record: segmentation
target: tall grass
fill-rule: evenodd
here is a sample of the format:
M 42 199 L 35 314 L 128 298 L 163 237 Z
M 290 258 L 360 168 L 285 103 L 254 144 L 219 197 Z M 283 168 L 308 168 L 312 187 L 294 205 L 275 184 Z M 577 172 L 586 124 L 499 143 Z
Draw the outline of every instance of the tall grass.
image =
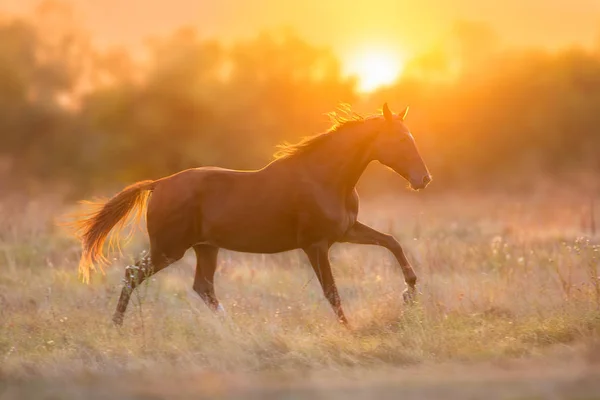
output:
M 139 235 L 104 275 L 95 274 L 89 287 L 76 280 L 79 244 L 54 225 L 68 207 L 58 199 L 1 202 L 0 217 L 0 373 L 17 377 L 95 372 L 112 375 L 127 371 L 209 370 L 223 372 L 335 370 L 347 368 L 378 368 L 434 362 L 501 360 L 542 355 L 556 346 L 586 346 L 593 348 L 600 334 L 599 239 L 580 229 L 581 205 L 576 197 L 535 195 L 526 197 L 450 195 L 431 196 L 409 193 L 401 198 L 363 202 L 360 218 L 376 228 L 393 233 L 407 249 L 419 277 L 420 298 L 416 306 L 409 308 L 402 303 L 403 277 L 391 254 L 375 246 L 335 245 L 331 255 L 340 294 L 352 329 L 346 330 L 337 324 L 308 263 L 299 251 L 267 256 L 221 251 L 215 289 L 228 315 L 217 319 L 191 289 L 195 262 L 191 251 L 184 259 L 146 282 L 134 295 L 122 328 L 113 327 L 110 319 L 120 293 L 123 270 L 146 245 L 146 237 Z

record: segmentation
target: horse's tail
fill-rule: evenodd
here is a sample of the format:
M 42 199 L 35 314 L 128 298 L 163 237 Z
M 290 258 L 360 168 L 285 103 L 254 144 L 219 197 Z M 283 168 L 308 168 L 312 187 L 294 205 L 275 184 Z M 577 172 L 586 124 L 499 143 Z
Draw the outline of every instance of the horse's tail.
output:
M 83 251 L 79 264 L 79 274 L 84 282 L 89 283 L 90 271 L 95 270 L 95 262 L 103 272 L 102 265 L 108 261 L 102 253 L 103 247 L 111 230 L 117 226 L 109 241 L 109 248 L 113 248 L 116 243 L 118 249 L 119 234 L 132 215 L 137 223 L 144 214 L 148 198 L 158 182 L 149 180 L 138 182 L 127 187 L 106 202 L 84 202 L 93 206 L 94 210 L 87 214 L 81 216 L 72 224 L 76 234 L 82 242 Z

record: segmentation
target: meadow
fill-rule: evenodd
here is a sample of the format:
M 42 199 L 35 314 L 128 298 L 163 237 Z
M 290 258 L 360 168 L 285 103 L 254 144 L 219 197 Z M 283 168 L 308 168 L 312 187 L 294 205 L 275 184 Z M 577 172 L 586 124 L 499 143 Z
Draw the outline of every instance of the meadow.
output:
M 523 195 L 496 192 L 478 193 L 417 193 L 409 191 L 362 200 L 360 216 L 364 222 L 395 235 L 406 249 L 419 277 L 420 296 L 417 305 L 409 307 L 402 303 L 403 278 L 391 255 L 382 247 L 339 244 L 332 250 L 332 264 L 351 329 L 344 329 L 336 321 L 307 261 L 299 251 L 268 256 L 221 252 L 215 290 L 228 314 L 222 318 L 214 316 L 191 289 L 195 264 L 193 253 L 145 283 L 134 295 L 122 329 L 112 325 L 111 318 L 120 291 L 124 268 L 146 247 L 146 236 L 139 231 L 104 275 L 95 273 L 89 286 L 77 280 L 80 244 L 56 223 L 75 204 L 53 196 L 34 199 L 6 197 L 0 205 L 0 399 L 26 398 L 300 398 L 398 398 L 521 398 L 600 398 L 600 240 L 594 233 L 591 201 L 579 192 L 553 186 Z
M 190 398 L 389 399 L 600 399 L 600 134 L 600 39 L 598 1 L 551 2 L 534 0 L 498 2 L 432 0 L 424 2 L 314 2 L 211 2 L 154 0 L 116 7 L 110 1 L 4 0 L 0 6 L 0 399 L 185 399 Z M 396 112 L 411 107 L 406 121 L 435 180 L 420 193 L 404 190 L 402 179 L 377 166 L 359 182 L 361 221 L 398 238 L 418 274 L 419 301 L 411 308 L 402 303 L 403 277 L 393 257 L 384 248 L 346 244 L 334 245 L 331 261 L 350 329 L 339 325 L 304 255 L 299 251 L 273 255 L 254 255 L 221 251 L 215 290 L 228 315 L 214 316 L 192 289 L 195 261 L 193 252 L 143 284 L 132 298 L 122 328 L 111 322 L 126 269 L 148 246 L 146 235 L 139 231 L 119 254 L 111 254 L 112 265 L 85 285 L 77 277 L 81 246 L 60 224 L 66 215 L 77 210 L 77 200 L 112 194 L 137 180 L 156 179 L 196 166 L 257 169 L 271 161 L 278 143 L 291 143 L 331 128 L 330 112 L 377 114 L 385 102 Z

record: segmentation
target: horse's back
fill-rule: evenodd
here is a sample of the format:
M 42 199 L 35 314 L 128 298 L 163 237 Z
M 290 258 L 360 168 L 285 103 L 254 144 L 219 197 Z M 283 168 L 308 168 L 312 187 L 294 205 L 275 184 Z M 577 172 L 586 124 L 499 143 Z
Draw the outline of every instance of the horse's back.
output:
M 155 188 L 148 206 L 148 216 L 164 217 L 170 220 L 179 218 L 175 217 L 190 218 L 194 216 L 204 198 L 212 194 L 227 195 L 227 190 L 240 181 L 240 176 L 248 176 L 253 172 L 247 171 L 239 171 L 216 167 L 199 167 L 185 170 L 161 179 Z
M 202 167 L 183 171 L 165 178 L 156 187 L 148 206 L 148 233 L 157 241 L 171 248 L 188 248 L 197 243 L 206 243 L 233 250 L 262 252 L 266 253 L 284 251 L 296 246 L 295 210 L 293 191 L 289 189 L 290 177 L 264 170 L 252 171 L 241 171 L 215 167 Z
M 202 237 L 210 243 L 227 249 L 248 252 L 271 253 L 289 250 L 297 246 L 297 209 L 295 201 L 297 189 L 294 184 L 295 180 L 293 174 L 282 171 L 264 169 L 250 172 L 219 170 L 214 170 L 202 179 L 200 200 Z

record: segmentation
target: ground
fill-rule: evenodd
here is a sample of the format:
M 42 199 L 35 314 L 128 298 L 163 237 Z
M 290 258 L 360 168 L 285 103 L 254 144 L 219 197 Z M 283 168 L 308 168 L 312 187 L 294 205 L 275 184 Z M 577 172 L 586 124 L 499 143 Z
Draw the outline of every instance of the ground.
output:
M 554 190 L 526 195 L 453 193 L 431 195 L 409 192 L 390 197 L 364 200 L 360 214 L 363 221 L 381 230 L 393 233 L 404 245 L 420 279 L 420 294 L 418 304 L 409 308 L 402 303 L 403 278 L 391 255 L 377 246 L 339 245 L 332 250 L 332 263 L 351 328 L 346 330 L 337 323 L 308 264 L 300 251 L 268 256 L 222 252 L 217 277 L 217 293 L 227 312 L 225 319 L 213 316 L 191 289 L 194 261 L 191 250 L 183 260 L 152 278 L 134 295 L 122 329 L 110 324 L 125 268 L 147 244 L 143 233 L 137 235 L 104 275 L 95 274 L 90 285 L 81 284 L 76 274 L 80 245 L 56 224 L 72 205 L 52 197 L 36 199 L 6 198 L 0 205 L 0 399 L 27 398 L 128 398 L 143 399 L 212 397 L 225 398 L 434 398 L 587 399 L 600 398 L 600 317 L 599 240 L 590 230 L 590 199 Z

